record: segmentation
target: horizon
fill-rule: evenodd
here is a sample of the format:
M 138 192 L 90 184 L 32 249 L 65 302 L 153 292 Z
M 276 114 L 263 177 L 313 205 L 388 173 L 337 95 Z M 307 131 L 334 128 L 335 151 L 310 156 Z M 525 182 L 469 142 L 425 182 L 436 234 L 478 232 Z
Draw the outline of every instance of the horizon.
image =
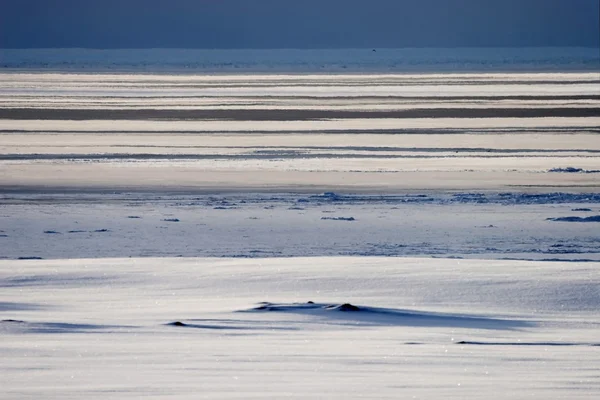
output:
M 599 49 L 598 46 L 591 45 L 589 46 L 582 45 L 564 46 L 544 45 L 532 46 L 474 46 L 464 45 L 466 46 L 446 47 L 429 46 L 411 47 L 320 47 L 309 48 L 295 47 L 267 47 L 245 48 L 213 48 L 207 47 L 203 48 L 193 47 L 133 47 L 121 48 L 99 47 L 19 47 L 0 47 L 0 50 L 23 50 L 27 51 L 40 50 L 99 50 L 116 51 L 139 50 L 192 50 L 237 51 L 292 50 L 303 51 L 326 50 L 407 50 L 441 49 L 445 50 L 462 49 L 595 49 Z
M 358 48 L 336 49 L 187 49 L 183 48 L 111 49 L 64 48 L 28 49 L 0 49 L 0 67 L 4 70 L 12 69 L 75 70 L 147 70 L 180 72 L 185 71 L 242 72 L 342 72 L 346 73 L 355 72 L 444 72 L 569 71 L 573 72 L 596 71 L 600 62 L 600 56 L 595 48 L 577 47 L 487 47 L 435 48 Z

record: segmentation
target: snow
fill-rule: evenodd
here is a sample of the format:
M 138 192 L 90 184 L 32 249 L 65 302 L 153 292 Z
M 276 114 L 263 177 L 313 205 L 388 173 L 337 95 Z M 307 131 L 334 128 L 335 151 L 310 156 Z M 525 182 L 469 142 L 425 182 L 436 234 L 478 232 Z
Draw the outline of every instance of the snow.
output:
M 38 257 L 49 259 L 96 257 L 231 257 L 360 256 L 425 256 L 498 259 L 565 260 L 600 261 L 600 244 L 597 223 L 561 223 L 552 221 L 574 216 L 573 208 L 585 207 L 593 213 L 581 215 L 592 220 L 600 211 L 600 195 L 596 193 L 577 193 L 463 192 L 443 193 L 427 191 L 395 194 L 348 194 L 343 192 L 322 194 L 269 192 L 252 194 L 242 192 L 179 194 L 138 192 L 117 194 L 100 192 L 72 193 L 34 195 L 26 192 L 7 195 L 0 202 L 1 208 L 3 258 Z
M 281 259 L 86 259 L 27 261 L 0 261 L 2 359 L 0 378 L 4 398 L 133 398 L 141 396 L 168 398 L 282 398 L 326 397 L 331 398 L 549 398 L 595 398 L 600 392 L 597 382 L 600 281 L 596 265 L 585 263 L 557 263 L 510 261 L 330 257 Z M 322 306 L 350 303 L 362 309 L 358 312 L 329 310 Z M 270 302 L 268 310 L 255 310 L 264 301 Z M 187 326 L 172 326 L 178 320 Z
M 596 215 L 594 216 L 582 217 L 574 216 L 562 217 L 554 218 L 550 218 L 548 219 L 552 221 L 565 222 L 600 222 L 600 215 Z
M 547 128 L 561 129 L 568 128 L 596 128 L 600 123 L 600 117 L 576 118 L 558 117 L 554 118 L 525 119 L 515 118 L 496 118 L 474 119 L 470 118 L 404 119 L 365 119 L 343 120 L 309 121 L 245 121 L 241 122 L 233 121 L 126 121 L 67 121 L 30 120 L 26 121 L 16 120 L 2 120 L 0 130 L 47 132 L 75 131 L 80 132 L 134 132 L 139 131 L 152 132 L 274 132 L 321 131 L 325 130 L 343 132 L 348 130 L 425 129 L 496 129 L 509 131 L 518 129 Z
M 598 162 L 600 147 L 598 105 L 597 51 L 521 49 L 505 60 L 506 50 L 496 49 L 481 60 L 465 49 L 440 53 L 423 69 L 432 50 L 378 51 L 375 61 L 356 50 L 337 52 L 171 52 L 174 58 L 152 59 L 169 51 L 121 52 L 76 50 L 0 51 L 5 68 L 0 74 L 0 384 L 2 399 L 53 398 L 260 398 L 587 399 L 600 397 L 600 273 Z M 222 57 L 242 57 L 242 73 L 232 74 Z M 318 74 L 341 69 L 354 58 L 346 74 Z M 258 58 L 273 55 L 286 57 L 266 64 Z M 214 59 L 189 65 L 190 58 L 210 56 Z M 315 56 L 299 66 L 298 56 Z M 90 65 L 102 73 L 84 72 Z

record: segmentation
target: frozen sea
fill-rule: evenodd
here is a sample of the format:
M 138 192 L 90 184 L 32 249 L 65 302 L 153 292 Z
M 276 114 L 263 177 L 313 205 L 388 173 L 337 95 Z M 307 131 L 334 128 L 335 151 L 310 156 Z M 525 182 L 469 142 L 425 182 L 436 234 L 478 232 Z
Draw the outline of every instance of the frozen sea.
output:
M 417 398 L 592 399 L 600 396 L 600 64 L 597 49 L 533 49 L 171 50 L 0 50 L 0 357 L 0 385 L 3 399 L 52 398 Z

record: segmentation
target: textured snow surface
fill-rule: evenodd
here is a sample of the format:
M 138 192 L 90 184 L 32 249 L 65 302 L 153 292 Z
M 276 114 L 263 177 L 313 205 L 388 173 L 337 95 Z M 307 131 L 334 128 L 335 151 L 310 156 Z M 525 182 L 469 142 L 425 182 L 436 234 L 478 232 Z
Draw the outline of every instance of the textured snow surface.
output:
M 1 210 L 0 257 L 12 259 L 34 257 L 49 258 L 144 257 L 228 257 L 367 256 L 423 256 L 504 259 L 566 260 L 600 261 L 600 194 L 595 193 L 435 192 L 412 192 L 403 194 L 289 193 L 234 193 L 181 195 L 164 193 L 73 193 L 63 194 L 6 194 L 0 201 Z
M 600 341 L 597 334 L 600 324 L 600 277 L 597 263 L 581 263 L 333 257 L 281 259 L 139 259 L 0 261 L 0 357 L 0 381 L 3 399 L 48 398 L 271 398 L 498 398 L 590 399 L 600 396 Z

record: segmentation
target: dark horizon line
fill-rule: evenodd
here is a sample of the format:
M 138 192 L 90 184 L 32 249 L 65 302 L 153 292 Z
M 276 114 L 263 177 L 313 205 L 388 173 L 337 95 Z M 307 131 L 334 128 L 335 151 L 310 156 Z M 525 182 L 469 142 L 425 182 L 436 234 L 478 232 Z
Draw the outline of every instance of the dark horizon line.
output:
M 490 45 L 486 46 L 474 45 L 452 46 L 435 46 L 430 46 L 382 47 L 375 46 L 363 47 L 250 47 L 246 48 L 234 47 L 140 47 L 79 47 L 81 46 L 68 47 L 0 47 L 0 50 L 237 50 L 235 51 L 244 50 L 343 50 L 390 50 L 437 49 L 535 49 L 533 48 L 589 49 L 600 50 L 600 45 L 578 45 L 574 46 L 540 45 L 509 46 L 505 45 Z

